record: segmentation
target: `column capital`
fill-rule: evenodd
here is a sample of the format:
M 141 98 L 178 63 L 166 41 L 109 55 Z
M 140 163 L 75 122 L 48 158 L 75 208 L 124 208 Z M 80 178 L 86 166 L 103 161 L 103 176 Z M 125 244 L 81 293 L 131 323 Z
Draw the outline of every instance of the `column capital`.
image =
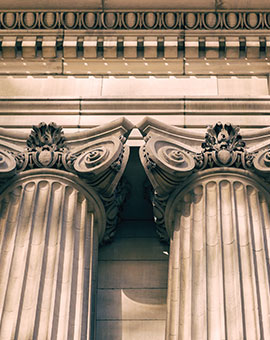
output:
M 127 119 L 120 119 L 103 126 L 91 129 L 86 131 L 70 134 L 64 134 L 62 127 L 52 123 L 47 124 L 43 122 L 33 128 L 29 136 L 24 133 L 19 133 L 13 134 L 4 129 L 0 129 L 0 189 L 2 193 L 8 187 L 10 179 L 15 180 L 20 174 L 39 169 L 43 171 L 52 173 L 54 170 L 59 176 L 59 169 L 65 177 L 66 172 L 73 174 L 73 178 L 82 180 L 85 186 L 94 189 L 103 203 L 106 212 L 107 224 L 105 232 L 103 236 L 103 242 L 110 240 L 115 231 L 117 220 L 118 209 L 123 202 L 127 191 L 127 185 L 119 184 L 121 178 L 129 157 L 129 148 L 125 143 L 126 139 L 130 132 L 133 126 Z
M 266 183 L 270 181 L 270 145 L 269 128 L 262 129 L 252 132 L 240 133 L 240 128 L 229 123 L 224 123 L 219 122 L 214 125 L 207 128 L 206 134 L 195 132 L 185 129 L 171 127 L 150 118 L 146 118 L 138 126 L 145 140 L 145 145 L 140 148 L 140 157 L 145 170 L 154 190 L 152 197 L 155 219 L 157 226 L 157 230 L 162 240 L 168 240 L 168 235 L 165 226 L 165 212 L 168 200 L 174 191 L 181 192 L 190 180 L 191 176 L 196 174 L 196 178 L 202 176 L 206 170 L 212 169 L 216 172 L 225 173 L 231 169 L 242 174 L 244 170 L 247 175 L 253 176 L 256 181 L 257 175 Z

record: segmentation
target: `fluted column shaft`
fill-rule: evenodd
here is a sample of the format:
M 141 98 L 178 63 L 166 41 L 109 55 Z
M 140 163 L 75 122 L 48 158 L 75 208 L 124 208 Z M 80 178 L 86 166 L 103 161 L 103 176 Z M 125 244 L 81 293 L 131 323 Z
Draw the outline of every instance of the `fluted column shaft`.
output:
M 198 180 L 187 189 L 174 198 L 171 210 L 174 214 L 170 251 L 168 306 L 168 314 L 166 340 L 242 340 L 246 339 L 253 340 L 270 339 L 270 268 L 269 263 L 270 231 L 269 208 L 267 193 L 254 181 L 228 174 Z
M 96 196 L 92 196 L 74 182 L 66 178 L 54 175 L 40 175 L 36 176 L 33 172 L 29 177 L 17 181 L 2 195 L 0 221 L 0 340 L 21 339 L 69 339 L 94 339 L 94 325 L 96 269 L 98 238 L 98 220 L 102 211 Z

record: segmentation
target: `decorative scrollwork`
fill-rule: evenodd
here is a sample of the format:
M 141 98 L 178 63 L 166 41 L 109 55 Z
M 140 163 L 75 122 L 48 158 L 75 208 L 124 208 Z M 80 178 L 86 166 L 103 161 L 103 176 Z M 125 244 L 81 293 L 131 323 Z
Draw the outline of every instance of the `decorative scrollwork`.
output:
M 158 159 L 163 163 L 168 165 L 172 170 L 176 171 L 183 170 L 186 172 L 191 171 L 194 167 L 195 165 L 193 159 L 185 152 L 181 148 L 176 145 L 170 143 L 166 143 L 163 147 L 162 145 L 158 150 L 157 148 L 157 153 Z
M 263 149 L 255 155 L 254 154 L 253 164 L 255 171 L 262 175 L 262 176 L 266 176 L 269 175 L 270 171 L 270 149 Z
M 97 146 L 93 146 L 95 147 L 82 154 L 76 160 L 74 164 L 74 168 L 77 172 L 84 173 L 97 168 L 98 167 L 108 158 L 109 152 L 104 146 L 101 145 Z
M 251 160 L 250 156 L 246 154 L 245 147 L 245 143 L 242 139 L 242 137 L 239 132 L 241 129 L 230 124 L 223 124 L 219 122 L 213 127 L 208 127 L 204 142 L 202 144 L 203 151 L 195 156 L 196 168 L 201 170 L 207 168 L 211 168 L 216 166 L 220 167 L 227 166 L 232 166 L 246 168 L 250 165 L 245 160 Z
M 124 203 L 127 198 L 130 191 L 130 185 L 128 181 L 123 177 L 119 182 L 115 190 L 112 195 L 108 196 L 104 195 L 100 195 L 105 208 L 106 214 L 106 228 L 105 233 L 103 237 L 102 244 L 111 242 L 116 232 L 116 228 L 118 224 L 119 220 L 119 213 Z
M 86 184 L 96 191 L 103 202 L 106 213 L 107 223 L 103 242 L 108 242 L 114 235 L 118 219 L 118 213 L 121 205 L 125 199 L 128 189 L 127 183 L 117 184 L 123 172 L 123 164 L 126 165 L 129 153 L 128 147 L 124 147 L 125 137 L 116 135 L 112 135 L 97 139 L 96 136 L 90 137 L 86 142 L 78 143 L 74 149 L 70 150 L 67 144 L 62 128 L 54 123 L 47 124 L 43 122 L 37 126 L 34 126 L 26 142 L 27 147 L 24 152 L 12 152 L 0 151 L 0 187 L 9 178 L 23 171 L 40 168 L 46 169 L 57 169 L 70 172 L 76 175 Z
M 16 169 L 16 162 L 12 154 L 4 151 L 0 151 L 0 178 L 6 176 L 11 176 L 15 173 Z

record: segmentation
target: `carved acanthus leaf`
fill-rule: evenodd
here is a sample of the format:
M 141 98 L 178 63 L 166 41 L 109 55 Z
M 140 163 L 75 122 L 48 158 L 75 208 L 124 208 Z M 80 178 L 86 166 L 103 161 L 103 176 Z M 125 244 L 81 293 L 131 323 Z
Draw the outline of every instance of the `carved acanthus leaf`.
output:
M 245 147 L 245 143 L 242 139 L 242 137 L 240 134 L 240 129 L 238 126 L 236 127 L 228 123 L 224 124 L 219 122 L 214 126 L 208 127 L 207 132 L 205 138 L 205 142 L 202 143 L 202 152 L 194 157 L 196 164 L 196 168 L 200 170 L 207 168 L 230 166 L 233 166 L 239 168 L 241 167 L 246 169 L 246 168 L 251 166 L 250 162 L 251 156 L 246 152 Z
M 102 244 L 106 243 L 111 242 L 116 232 L 116 230 L 119 220 L 119 213 L 130 191 L 130 185 L 126 178 L 122 177 L 112 195 L 109 196 L 101 195 L 100 196 L 104 205 L 106 214 L 106 228 L 105 233 L 103 237 Z
M 58 126 L 54 123 L 47 124 L 43 122 L 37 126 L 33 126 L 31 133 L 27 140 L 28 151 L 40 151 L 44 150 L 53 151 L 64 151 L 67 147 L 65 141 L 64 133 L 63 132 L 62 127 Z

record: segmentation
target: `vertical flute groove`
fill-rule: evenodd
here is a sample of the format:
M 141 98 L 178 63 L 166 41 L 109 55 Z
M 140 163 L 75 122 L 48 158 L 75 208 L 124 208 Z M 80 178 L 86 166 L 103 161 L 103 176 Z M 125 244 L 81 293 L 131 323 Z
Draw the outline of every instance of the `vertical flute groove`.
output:
M 260 210 L 262 225 L 262 230 L 264 243 L 265 253 L 265 259 L 267 268 L 268 280 L 268 288 L 270 294 L 270 244 L 270 222 L 269 211 L 267 203 L 265 198 L 263 194 L 259 193 Z
M 9 204 L 6 218 L 3 222 L 3 239 L 0 251 L 0 290 L 3 294 L 0 294 L 0 326 L 2 322 L 2 316 L 4 305 L 5 297 L 5 293 L 7 289 L 10 268 L 12 259 L 13 251 L 15 246 L 16 226 L 17 221 L 18 217 L 18 213 L 20 206 L 21 202 L 21 198 L 23 194 L 22 188 L 20 187 L 9 193 Z
M 50 201 L 48 211 L 48 216 L 45 239 L 45 246 L 42 265 L 40 285 L 37 309 L 34 332 L 34 338 L 38 338 L 42 336 L 42 334 L 51 334 L 52 322 L 53 317 L 52 313 L 55 297 L 55 287 L 56 281 L 55 277 L 56 271 L 58 265 L 59 249 L 60 228 L 59 227 L 62 214 L 62 205 L 63 187 L 57 183 L 52 183 L 51 186 Z
M 84 198 L 81 205 L 81 217 L 79 229 L 78 252 L 78 263 L 77 284 L 74 294 L 76 294 L 76 313 L 74 319 L 75 320 L 74 325 L 74 339 L 80 339 L 82 335 L 81 333 L 81 329 L 80 325 L 82 324 L 83 304 L 83 285 L 84 263 L 84 253 L 85 255 L 84 242 L 86 229 L 87 213 L 87 202 Z M 73 308 L 72 304 L 69 308 Z
M 206 194 L 206 237 L 207 259 L 207 313 L 208 319 L 207 323 L 208 335 L 207 339 L 212 340 L 221 339 L 222 330 L 221 323 L 221 314 L 220 307 L 223 299 L 221 282 L 220 281 L 220 234 L 218 221 L 217 200 L 217 182 L 210 182 L 205 186 Z
M 206 270 L 205 265 L 206 261 L 205 242 L 204 200 L 203 193 L 203 186 L 198 186 L 193 190 L 194 200 L 193 220 L 192 259 L 192 328 L 191 332 L 193 340 L 206 339 L 207 334 L 206 317 Z
M 252 191 L 253 191 L 251 187 L 247 187 L 246 190 L 247 203 L 248 207 L 250 224 L 251 236 L 252 251 L 253 257 L 252 255 L 254 269 L 256 286 L 256 296 L 257 300 L 258 316 L 259 321 L 260 339 L 264 340 L 264 336 L 262 316 L 261 300 L 260 293 L 259 282 L 258 271 L 256 255 L 256 248 L 257 246 L 254 233 L 254 229 L 253 222 L 254 224 L 253 217 L 253 209 L 254 207 L 250 200 L 254 197 L 249 197 L 252 195 Z M 254 199 L 253 202 L 254 204 Z
M 7 289 L 5 293 L 5 298 L 2 317 L 1 321 L 0 338 L 6 339 L 10 339 L 14 338 L 15 334 L 17 320 L 21 294 L 25 269 L 26 269 L 26 259 L 30 235 L 32 210 L 35 196 L 36 187 L 35 183 L 31 182 L 24 187 L 19 213 L 18 224 L 16 231 L 15 242 L 8 278 Z
M 96 275 L 91 271 L 97 269 L 98 234 L 92 203 L 91 208 L 87 198 L 74 187 L 54 180 L 41 179 L 32 181 L 14 189 L 2 199 L 0 211 L 0 223 L 1 227 L 0 238 L 0 340 L 23 339 L 35 339 L 39 340 L 54 339 L 64 340 L 93 339 L 94 333 L 95 299 Z
M 269 320 L 270 310 L 269 250 L 270 240 L 270 217 L 268 204 L 265 195 L 249 184 L 235 179 L 229 180 L 220 178 L 219 180 L 208 180 L 190 190 L 188 194 L 192 194 L 192 199 L 190 205 L 190 218 L 185 214 L 184 203 L 181 210 L 177 210 L 174 236 L 171 241 L 171 248 L 170 261 L 178 263 L 174 258 L 178 254 L 180 270 L 180 294 L 177 303 L 169 301 L 168 322 L 172 322 L 172 313 L 179 313 L 179 334 L 174 333 L 169 340 L 266 340 L 270 339 L 270 324 Z M 188 286 L 190 287 L 191 318 L 189 325 L 187 304 Z M 169 284 L 170 286 L 176 274 L 171 269 Z M 177 298 L 177 294 L 170 293 L 169 299 Z M 191 250 L 192 256 L 188 256 L 188 246 Z M 188 278 L 191 272 L 190 283 Z
M 231 183 L 225 180 L 220 182 L 221 198 L 221 208 L 222 224 L 223 240 L 224 262 L 224 286 L 226 306 L 226 321 L 227 335 L 228 339 L 234 340 L 243 338 L 242 322 L 241 303 L 238 260 L 235 232 L 235 226 L 233 222 L 233 215 L 231 197 Z
M 37 284 L 40 280 L 41 269 L 44 247 L 44 239 L 46 231 L 47 209 L 48 198 L 50 187 L 49 182 L 43 181 L 37 184 L 37 188 L 36 199 L 34 205 L 34 210 L 31 229 L 31 233 L 27 258 L 26 261 L 27 270 L 24 279 L 24 292 L 20 295 L 22 296 L 16 334 L 23 334 L 27 337 L 32 337 L 34 325 L 33 320 L 35 319 L 36 307 L 37 302 L 39 285 Z
M 179 329 L 178 331 L 180 339 L 186 339 L 190 338 L 191 334 L 191 271 L 191 265 L 190 265 L 192 257 L 191 238 L 191 218 L 192 214 L 191 199 L 191 195 L 187 194 L 184 198 L 182 213 L 182 219 L 179 215 L 177 219 L 181 221 L 180 225 L 180 254 L 177 255 L 180 260 L 179 266 L 180 278 L 180 302 L 179 323 Z M 176 249 L 175 251 L 177 254 L 179 250 Z

